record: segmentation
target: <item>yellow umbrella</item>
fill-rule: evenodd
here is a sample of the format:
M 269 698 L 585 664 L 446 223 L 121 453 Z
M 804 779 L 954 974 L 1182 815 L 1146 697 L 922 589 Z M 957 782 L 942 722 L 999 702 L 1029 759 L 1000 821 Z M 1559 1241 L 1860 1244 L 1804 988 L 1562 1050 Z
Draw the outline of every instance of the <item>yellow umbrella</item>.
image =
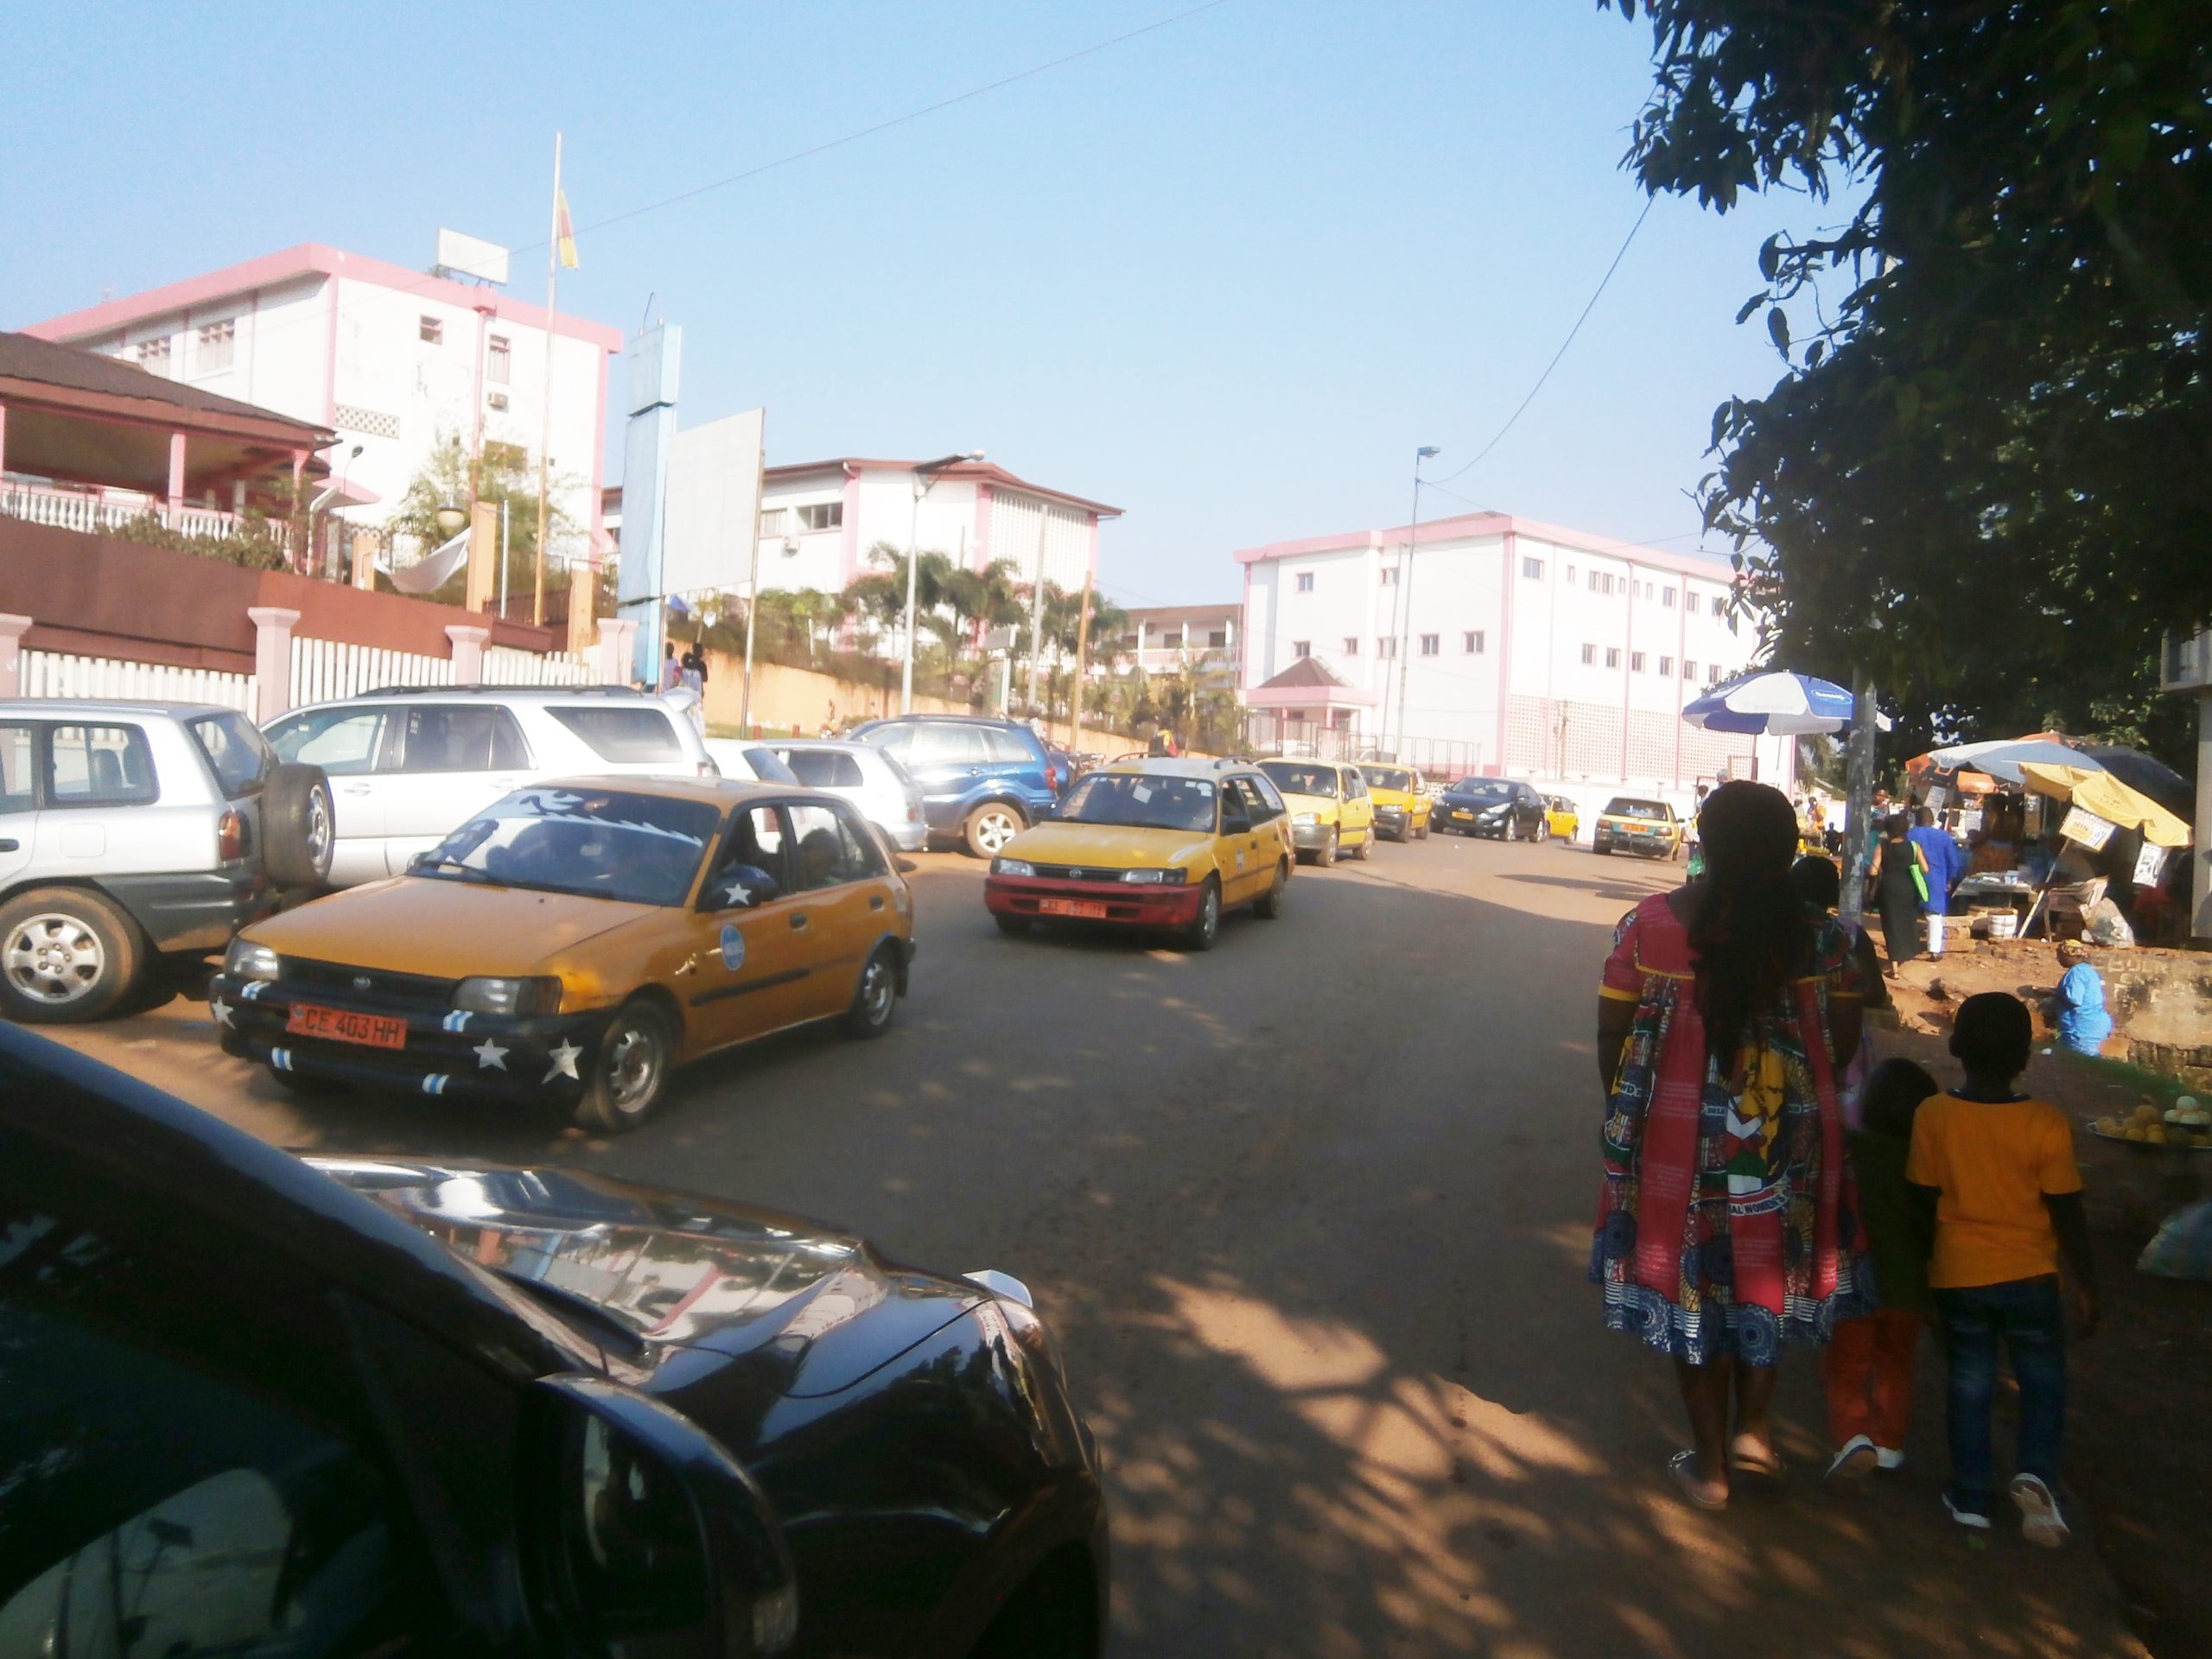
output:
M 2187 822 L 2107 772 L 2088 770 L 2072 766 L 2027 761 L 2018 766 L 2029 788 L 2040 794 L 2069 803 L 2118 825 L 2140 829 L 2146 842 L 2167 849 L 2190 846 L 2192 830 Z

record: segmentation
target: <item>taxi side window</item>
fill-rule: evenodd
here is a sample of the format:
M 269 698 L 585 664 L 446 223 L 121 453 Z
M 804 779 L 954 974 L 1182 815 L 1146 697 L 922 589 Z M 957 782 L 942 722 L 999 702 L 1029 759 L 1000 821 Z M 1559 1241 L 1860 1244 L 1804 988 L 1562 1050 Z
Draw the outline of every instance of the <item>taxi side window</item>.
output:
M 805 892 L 833 887 L 857 879 L 864 873 L 853 863 L 849 840 L 834 810 L 817 804 L 794 804 L 787 807 L 791 830 L 793 891 Z
M 1230 779 L 1220 793 L 1221 803 L 1219 832 L 1223 836 L 1249 833 L 1255 823 L 1248 792 L 1237 786 L 1239 780 Z
M 1282 815 L 1285 805 L 1273 782 L 1262 773 L 1238 778 L 1236 781 L 1243 790 L 1255 798 L 1254 820 L 1255 823 L 1268 822 Z
M 859 880 L 881 876 L 886 874 L 887 868 L 880 846 L 872 833 L 848 814 L 835 811 L 834 815 L 844 848 L 845 858 L 851 879 Z
M 1356 768 L 1347 769 L 1344 774 L 1346 781 L 1345 795 L 1348 799 L 1367 798 L 1369 792 L 1365 778 Z
M 710 910 L 741 908 L 772 900 L 791 890 L 785 859 L 787 842 L 779 810 L 772 806 L 760 806 L 740 812 L 734 823 L 722 856 L 702 896 L 701 907 Z

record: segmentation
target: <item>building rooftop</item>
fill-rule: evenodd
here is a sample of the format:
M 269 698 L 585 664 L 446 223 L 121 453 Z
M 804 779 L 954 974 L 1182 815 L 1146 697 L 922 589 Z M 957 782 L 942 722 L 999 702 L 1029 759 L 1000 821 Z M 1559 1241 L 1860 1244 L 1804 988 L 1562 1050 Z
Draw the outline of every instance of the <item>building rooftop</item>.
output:
M 1243 609 L 1241 601 L 1230 601 L 1212 603 L 1125 609 L 1129 632 L 1140 624 L 1154 630 L 1172 629 L 1186 623 L 1206 623 L 1240 619 Z
M 1076 506 L 1107 518 L 1123 515 L 1121 508 L 1028 481 L 991 462 L 963 461 L 938 470 L 937 477 L 965 480 L 1020 491 Z M 839 456 L 806 462 L 766 467 L 764 478 L 770 483 L 810 473 L 840 472 L 853 475 L 867 470 L 911 471 L 925 463 L 921 458 L 904 460 L 853 456 Z
M 303 448 L 320 448 L 334 442 L 334 435 L 327 429 L 262 407 L 204 391 L 151 372 L 132 362 L 20 333 L 0 333 L 0 382 L 26 383 L 62 394 L 86 394 L 92 400 L 124 399 L 155 404 L 207 416 L 227 417 L 258 427 L 270 425 L 289 429 Z M 85 400 L 64 396 L 57 401 L 80 404 Z
M 1421 522 L 1414 538 L 1417 546 L 1471 540 L 1502 534 L 1518 535 L 1588 552 L 1632 560 L 1638 564 L 1724 582 L 1733 582 L 1733 570 L 1723 561 L 1664 551 L 1500 512 L 1485 511 Z M 1363 548 L 1394 549 L 1408 539 L 1411 526 L 1400 525 L 1363 530 L 1286 541 L 1236 550 L 1233 556 L 1241 564 Z
M 1295 660 L 1287 668 L 1255 690 L 1350 689 L 1350 683 L 1334 673 L 1319 658 L 1309 657 Z

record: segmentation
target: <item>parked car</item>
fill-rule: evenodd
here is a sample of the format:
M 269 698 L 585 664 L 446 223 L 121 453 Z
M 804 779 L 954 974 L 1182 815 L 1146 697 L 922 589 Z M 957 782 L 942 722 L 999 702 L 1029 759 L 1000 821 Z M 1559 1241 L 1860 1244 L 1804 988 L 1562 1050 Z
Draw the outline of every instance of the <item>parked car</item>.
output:
M 1682 853 L 1684 827 L 1669 804 L 1656 798 L 1618 797 L 1609 801 L 1593 829 L 1593 851 L 1608 855 L 1617 850 L 1629 850 L 1649 856 L 1675 858 Z
M 1539 842 L 1549 836 L 1545 800 L 1526 782 L 1467 776 L 1453 785 L 1437 798 L 1434 822 L 1439 829 L 1455 834 Z
M 851 802 L 880 829 L 892 845 L 902 853 L 922 850 L 929 834 L 922 791 L 887 747 L 849 740 L 786 740 L 771 744 L 772 756 L 803 785 L 839 795 Z
M 1358 767 L 1370 791 L 1378 831 L 1398 842 L 1428 837 L 1433 802 L 1421 791 L 1420 775 L 1410 769 L 1386 764 L 1366 763 Z
M 1546 810 L 1545 819 L 1548 835 L 1567 841 L 1572 841 L 1579 830 L 1579 810 L 1573 802 L 1567 797 L 1554 795 L 1544 798 Z
M 782 760 L 779 752 L 763 741 L 720 738 L 710 736 L 703 739 L 703 745 L 721 776 L 736 780 L 797 784 L 802 781 Z
M 850 1035 L 873 1038 L 889 1027 L 912 959 L 912 896 L 876 838 L 847 802 L 809 791 L 721 781 L 589 779 L 522 788 L 471 817 L 397 880 L 337 894 L 256 924 L 234 939 L 209 996 L 224 1051 L 264 1063 L 280 1084 L 306 1093 L 346 1084 L 569 1109 L 591 1130 L 618 1133 L 641 1124 L 661 1104 L 677 1065 L 810 1020 L 841 1019 Z
M 1264 920 L 1281 916 L 1294 857 L 1286 801 L 1262 772 L 1235 762 L 1147 758 L 1090 772 L 1070 791 L 1058 818 L 1017 835 L 994 860 L 985 883 L 985 902 L 1002 932 L 1020 936 L 1038 921 L 1072 921 L 1177 931 L 1191 950 L 1208 950 L 1217 940 L 1224 910 L 1247 903 Z
M 1363 861 L 1371 857 L 1376 835 L 1373 800 L 1364 778 L 1357 766 L 1326 760 L 1278 758 L 1260 761 L 1257 767 L 1284 797 L 1289 810 L 1296 853 L 1325 868 L 1333 865 L 1340 851 Z
M 371 1157 L 302 1161 L 129 1077 L 18 1029 L 0 1030 L 0 1643 L 10 1654 L 637 1654 L 721 1659 L 897 1653 L 927 1659 L 1019 1655 L 1096 1659 L 1109 1583 L 1106 1523 L 1092 1435 L 1072 1408 L 1058 1347 L 1019 1281 L 993 1271 L 957 1277 L 893 1265 L 857 1238 L 798 1218 L 576 1171 Z
M 330 785 L 315 766 L 282 764 L 248 719 L 232 709 L 207 704 L 63 699 L 0 701 L 0 1014 L 17 1021 L 86 1021 L 113 1011 L 159 956 L 203 954 L 222 948 L 239 925 L 273 909 L 286 890 L 319 887 L 332 861 L 334 812 Z
M 474 813 L 520 785 L 544 779 L 585 774 L 714 774 L 714 764 L 690 720 L 657 696 L 624 688 L 391 688 L 297 709 L 270 721 L 265 734 L 283 760 L 318 765 L 330 778 L 336 811 L 336 837 L 328 881 L 345 887 L 397 874 Z
M 931 837 L 960 841 L 973 856 L 990 858 L 1028 825 L 1054 817 L 1069 781 L 1065 763 L 1055 761 L 1035 730 L 1020 721 L 978 716 L 912 715 L 870 721 L 855 727 L 848 735 L 882 748 L 897 759 L 922 790 L 925 818 Z

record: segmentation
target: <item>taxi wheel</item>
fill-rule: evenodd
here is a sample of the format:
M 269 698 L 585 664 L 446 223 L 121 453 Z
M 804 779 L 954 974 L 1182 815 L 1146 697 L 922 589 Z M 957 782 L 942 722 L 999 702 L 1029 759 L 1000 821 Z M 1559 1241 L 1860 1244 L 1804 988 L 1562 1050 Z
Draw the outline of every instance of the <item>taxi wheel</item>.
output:
M 1262 919 L 1277 919 L 1282 913 L 1289 877 L 1287 862 L 1278 862 L 1269 889 L 1253 900 L 1252 910 L 1255 916 Z
M 1371 827 L 1366 833 L 1357 851 L 1353 855 L 1357 861 L 1365 861 L 1371 860 L 1377 837 Z
M 880 945 L 865 963 L 843 1025 L 847 1034 L 858 1039 L 879 1037 L 891 1026 L 899 999 L 894 947 L 887 944 Z
M 620 1009 L 604 1033 L 575 1116 L 581 1126 L 606 1134 L 620 1134 L 638 1127 L 650 1116 L 664 1098 L 674 1056 L 673 1035 L 666 1016 L 648 1002 L 633 1001 Z
M 963 834 L 970 855 L 984 859 L 995 858 L 1012 839 L 1027 826 L 1018 811 L 1004 804 L 993 802 L 977 807 L 966 818 Z
M 1333 866 L 1338 856 L 1338 832 L 1332 828 L 1327 839 L 1314 855 L 1314 863 L 1320 868 L 1329 868 Z
M 1429 837 L 1432 826 L 1429 819 L 1422 818 L 1413 831 L 1415 840 L 1425 840 Z
M 1218 882 L 1210 875 L 1202 892 L 1197 917 L 1184 932 L 1182 943 L 1185 949 L 1192 952 L 1209 951 L 1218 939 L 1221 919 L 1221 895 Z

